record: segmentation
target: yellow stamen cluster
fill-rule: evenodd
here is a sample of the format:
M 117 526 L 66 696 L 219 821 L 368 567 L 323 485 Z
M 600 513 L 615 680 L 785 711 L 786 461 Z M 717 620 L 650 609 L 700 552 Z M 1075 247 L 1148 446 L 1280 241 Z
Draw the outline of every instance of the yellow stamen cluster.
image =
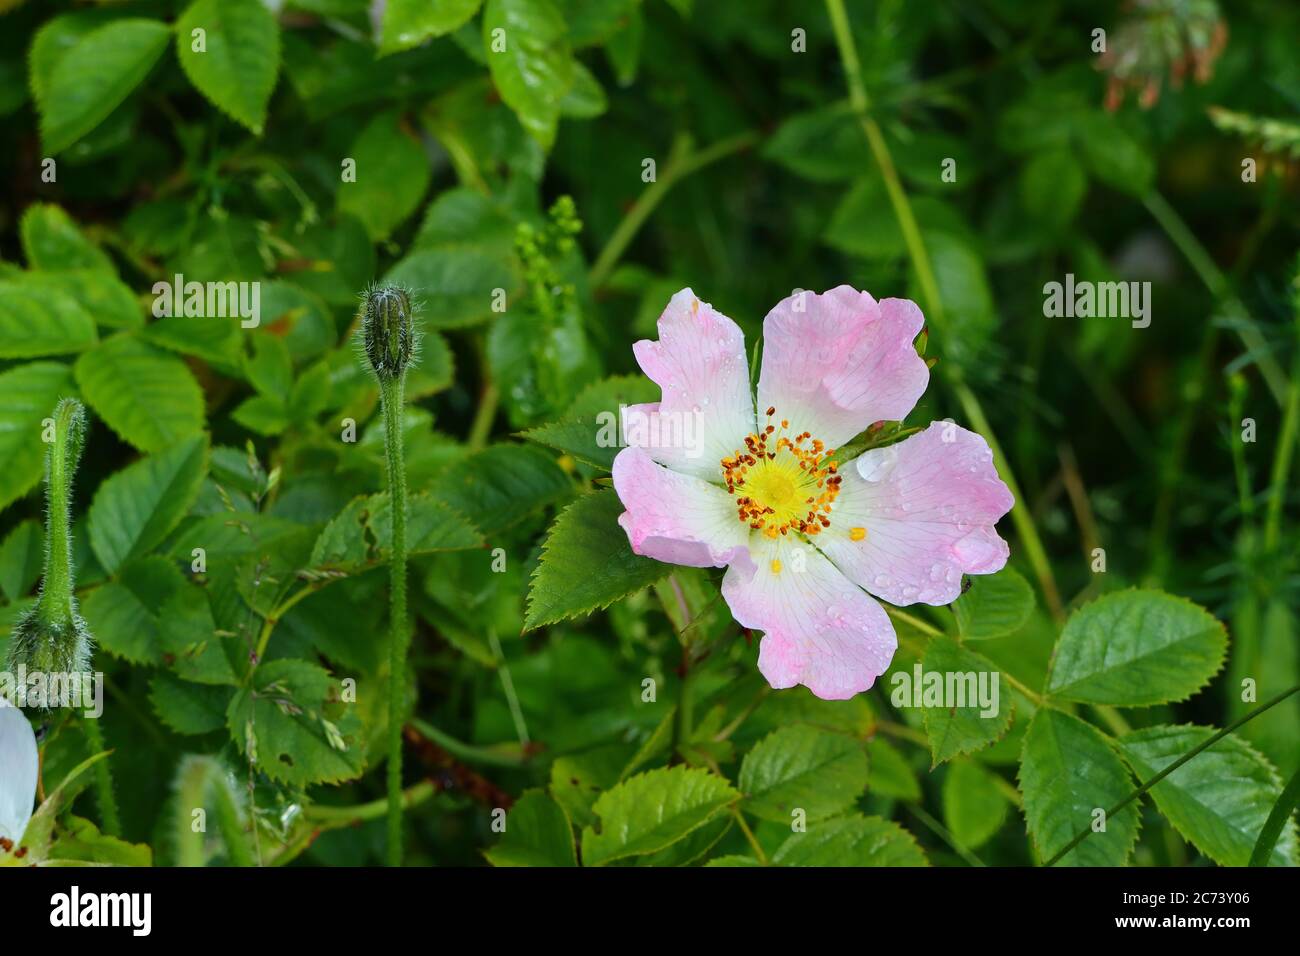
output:
M 784 419 L 773 425 L 776 408 L 767 408 L 767 425 L 744 439 L 745 448 L 720 461 L 728 493 L 735 497 L 739 520 L 773 540 L 792 531 L 814 536 L 830 526 L 829 516 L 842 479 L 836 472 L 834 452 L 806 431 L 788 438 L 789 421 Z

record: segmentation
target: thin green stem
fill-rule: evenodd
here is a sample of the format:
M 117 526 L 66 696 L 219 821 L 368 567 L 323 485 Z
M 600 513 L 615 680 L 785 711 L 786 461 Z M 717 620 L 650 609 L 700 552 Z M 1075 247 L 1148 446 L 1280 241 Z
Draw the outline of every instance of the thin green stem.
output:
M 1292 375 L 1287 388 L 1287 395 L 1281 429 L 1273 461 L 1270 483 L 1270 490 L 1265 521 L 1264 548 L 1266 554 L 1274 553 L 1278 545 L 1283 507 L 1286 497 L 1286 490 L 1298 429 L 1300 425 L 1300 346 L 1298 346 Z
M 1243 418 L 1246 386 L 1243 378 L 1234 376 L 1229 398 L 1228 442 L 1232 458 L 1238 493 L 1239 507 L 1243 520 L 1248 522 L 1253 518 L 1254 510 L 1253 494 L 1245 454 L 1245 445 L 1241 438 L 1240 428 Z
M 499 675 L 519 741 L 523 745 L 527 745 L 530 739 L 523 711 L 515 689 L 507 661 L 495 630 L 488 629 L 489 642 L 495 658 Z
M 389 806 L 388 797 L 357 805 L 337 806 L 314 804 L 305 811 L 307 819 L 323 824 L 322 829 L 335 829 L 380 818 L 388 812 Z M 424 803 L 434 795 L 435 791 L 432 782 L 426 780 L 415 784 L 398 794 L 403 807 L 409 809 Z
M 120 837 L 122 832 L 119 812 L 114 793 L 112 776 L 108 764 L 108 759 L 97 761 L 94 768 L 96 797 L 104 833 L 109 836 Z M 108 749 L 97 719 L 85 718 L 83 723 L 88 741 L 93 753 L 102 753 Z
M 675 755 L 689 740 L 693 726 L 693 707 L 692 686 L 694 673 L 687 660 L 688 655 L 685 651 L 683 657 L 684 662 L 679 691 L 679 698 L 674 711 L 672 741 L 672 751 Z
M 770 865 L 768 859 L 761 845 L 745 820 L 743 815 L 739 809 L 733 806 L 730 812 L 753 850 L 758 861 L 764 866 Z
M 515 752 L 508 752 L 492 747 L 486 747 L 464 743 L 418 717 L 412 717 L 409 722 L 412 728 L 422 736 L 436 744 L 454 756 L 468 763 L 511 768 L 518 768 L 526 765 L 529 759 L 528 754 L 521 748 Z
M 972 852 L 961 845 L 951 833 L 919 805 L 908 805 L 907 809 L 925 826 L 929 829 L 944 842 L 970 866 L 975 867 L 986 867 L 981 859 Z
M 388 747 L 388 859 L 391 866 L 400 866 L 402 862 L 402 734 L 405 717 L 406 671 L 409 637 L 406 602 L 406 517 L 407 491 L 404 465 L 402 429 L 404 374 L 397 375 L 381 380 L 382 414 L 384 418 L 387 472 L 392 528 L 390 576 L 390 669 Z
M 593 290 L 598 290 L 604 285 L 613 269 L 642 226 L 669 191 L 678 181 L 723 158 L 752 146 L 758 139 L 757 133 L 749 131 L 722 140 L 702 150 L 692 152 L 687 140 L 679 135 L 671 150 L 668 162 L 618 225 L 589 271 L 589 282 Z
M 1105 819 L 1109 819 L 1189 761 L 1246 723 L 1300 691 L 1299 684 L 1253 709 L 1180 757 L 1105 812 Z M 1057 863 L 1092 833 L 1093 829 L 1089 825 L 1043 865 L 1049 867 Z
M 300 602 L 315 593 L 323 584 L 314 582 L 305 586 L 283 601 L 272 610 L 263 621 L 256 650 L 256 655 L 259 661 L 264 657 L 273 630 L 286 613 Z
M 869 102 L 861 77 L 860 66 L 849 23 L 842 0 L 825 0 L 849 89 L 850 103 L 858 118 L 882 177 L 926 303 L 926 317 L 942 332 L 948 331 L 947 319 L 937 282 L 918 225 L 881 130 L 869 111 Z M 1063 610 L 1050 563 L 1009 464 L 975 395 L 965 383 L 957 366 L 948 365 L 944 373 L 960 405 L 974 427 L 988 442 L 999 474 L 1007 485 L 1015 501 L 1011 517 L 1049 608 L 1058 620 L 1063 619 Z
M 1284 402 L 1288 389 L 1288 378 L 1269 350 L 1267 342 L 1245 307 L 1232 291 L 1231 284 L 1190 229 L 1164 197 L 1154 190 L 1142 200 L 1148 211 L 1179 249 L 1215 299 L 1227 307 L 1232 316 L 1237 333 L 1258 366 L 1267 385 L 1280 405 Z
M 1267 866 L 1275 846 L 1292 813 L 1300 803 L 1300 770 L 1296 771 L 1272 809 L 1258 837 L 1248 864 L 1252 867 Z
M 480 450 L 486 445 L 496 414 L 499 405 L 500 393 L 495 384 L 489 381 L 484 385 L 476 412 L 470 430 L 467 441 L 468 448 L 472 451 Z

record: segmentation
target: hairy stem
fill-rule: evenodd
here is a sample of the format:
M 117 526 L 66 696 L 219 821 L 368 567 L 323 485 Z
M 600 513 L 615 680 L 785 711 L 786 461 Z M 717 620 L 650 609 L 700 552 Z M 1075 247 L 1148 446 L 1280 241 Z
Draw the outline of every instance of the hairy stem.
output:
M 82 438 L 80 431 L 84 413 L 80 404 L 74 400 L 62 400 L 56 408 L 54 415 L 54 440 L 48 459 L 47 492 L 47 527 L 43 582 L 37 614 L 44 624 L 56 627 L 72 622 L 74 613 L 74 586 L 70 510 L 73 478 L 81 450 Z
M 122 832 L 119 812 L 114 793 L 111 771 L 106 758 L 97 762 L 94 768 L 96 798 L 100 813 L 104 834 L 119 838 Z M 84 723 L 85 732 L 93 753 L 102 753 L 108 749 L 97 719 L 85 718 Z
M 388 859 L 391 866 L 400 866 L 402 861 L 402 730 L 405 718 L 406 670 L 408 639 L 406 600 L 406 481 L 403 456 L 402 413 L 404 376 L 398 375 L 381 382 L 382 412 L 384 418 L 387 474 L 392 522 L 392 542 L 390 572 L 390 657 L 388 795 Z

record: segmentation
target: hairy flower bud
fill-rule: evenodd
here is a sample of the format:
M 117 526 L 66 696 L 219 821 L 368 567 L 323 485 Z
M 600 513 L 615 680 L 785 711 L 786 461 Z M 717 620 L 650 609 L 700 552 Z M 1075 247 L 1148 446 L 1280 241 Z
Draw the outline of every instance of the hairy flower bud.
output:
M 366 294 L 362 327 L 363 343 L 368 360 L 381 381 L 400 377 L 410 365 L 414 352 L 413 316 L 409 295 L 403 289 L 393 286 L 381 286 L 370 289 Z

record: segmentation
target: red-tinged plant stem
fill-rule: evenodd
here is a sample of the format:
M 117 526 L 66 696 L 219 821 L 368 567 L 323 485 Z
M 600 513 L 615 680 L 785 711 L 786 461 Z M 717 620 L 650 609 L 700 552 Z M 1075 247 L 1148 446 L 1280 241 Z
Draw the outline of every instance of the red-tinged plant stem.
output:
M 884 182 L 926 302 L 926 316 L 942 333 L 949 329 L 935 276 L 908 198 L 901 184 L 884 136 L 869 111 L 869 102 L 860 76 L 860 67 L 847 16 L 842 0 L 825 0 L 845 73 L 852 107 L 858 118 Z M 963 412 L 989 445 L 999 474 L 1016 500 L 1011 515 L 1024 550 L 1038 580 L 1049 609 L 1058 620 L 1063 619 L 1063 610 L 1050 563 L 1009 464 L 975 395 L 964 381 L 960 368 L 949 362 L 940 366 Z

